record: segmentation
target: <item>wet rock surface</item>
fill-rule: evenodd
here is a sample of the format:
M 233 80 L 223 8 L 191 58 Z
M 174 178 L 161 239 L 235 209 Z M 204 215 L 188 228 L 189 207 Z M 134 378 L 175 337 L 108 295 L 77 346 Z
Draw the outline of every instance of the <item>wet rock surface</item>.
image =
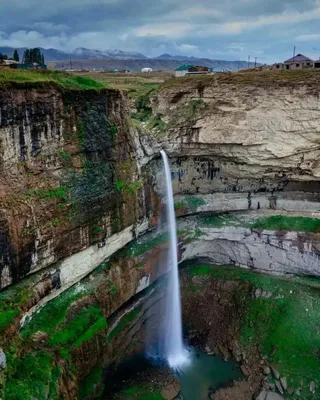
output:
M 6 356 L 2 349 L 0 347 L 0 370 L 2 370 L 6 368 L 7 367 L 7 363 Z

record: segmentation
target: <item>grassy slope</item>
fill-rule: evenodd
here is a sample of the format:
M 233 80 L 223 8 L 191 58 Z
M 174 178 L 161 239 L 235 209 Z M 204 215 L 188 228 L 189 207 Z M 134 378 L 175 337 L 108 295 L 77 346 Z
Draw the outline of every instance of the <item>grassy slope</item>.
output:
M 250 339 L 259 343 L 263 354 L 267 356 L 269 361 L 276 366 L 282 376 L 286 376 L 288 380 L 288 385 L 297 388 L 303 383 L 302 395 L 305 400 L 313 399 L 309 389 L 310 382 L 314 380 L 318 388 L 320 383 L 319 375 L 320 365 L 320 343 L 319 326 L 320 304 L 320 281 L 316 279 L 293 277 L 289 278 L 268 276 L 255 274 L 249 271 L 227 266 L 221 266 L 215 267 L 206 265 L 188 266 L 189 273 L 193 275 L 204 275 L 226 280 L 238 280 L 242 282 L 250 282 L 254 289 L 261 289 L 273 293 L 271 298 L 252 298 L 249 304 L 247 315 L 242 324 L 241 341 L 244 347 L 250 344 Z M 277 349 L 273 357 L 272 352 Z
M 288 231 L 313 232 L 320 232 L 320 219 L 307 217 L 293 216 L 277 215 L 261 218 L 253 219 L 250 221 L 244 220 L 244 216 L 233 214 L 221 214 L 219 215 L 209 215 L 201 218 L 201 222 L 204 226 L 221 228 L 225 226 L 239 226 L 257 229 L 267 230 Z
M 0 87 L 2 85 L 25 88 L 31 87 L 54 86 L 67 89 L 76 89 L 80 90 L 93 89 L 100 89 L 107 86 L 105 84 L 96 81 L 88 77 L 78 76 L 62 72 L 52 71 L 18 70 L 2 69 L 0 72 Z

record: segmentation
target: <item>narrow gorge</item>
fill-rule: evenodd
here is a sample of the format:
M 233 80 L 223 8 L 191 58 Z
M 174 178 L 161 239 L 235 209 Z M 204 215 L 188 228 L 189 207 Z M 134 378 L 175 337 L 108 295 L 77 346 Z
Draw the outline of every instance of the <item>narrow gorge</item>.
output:
M 174 399 L 183 398 L 186 382 L 164 365 L 160 368 L 147 365 L 144 372 L 127 375 L 127 359 L 143 369 L 148 325 L 158 326 L 161 316 L 159 310 L 168 269 L 162 258 L 169 248 L 166 227 L 162 220 L 164 206 L 164 174 L 160 150 L 169 156 L 177 227 L 184 338 L 202 360 L 217 357 L 217 369 L 212 374 L 212 385 L 203 399 L 234 400 L 320 399 L 320 335 L 320 109 L 318 72 L 291 71 L 283 74 L 264 72 L 225 74 L 168 80 L 145 97 L 135 112 L 125 93 L 115 89 L 63 86 L 53 80 L 34 82 L 10 81 L 0 87 L 0 400 Z M 137 118 L 139 112 L 148 115 L 148 121 Z

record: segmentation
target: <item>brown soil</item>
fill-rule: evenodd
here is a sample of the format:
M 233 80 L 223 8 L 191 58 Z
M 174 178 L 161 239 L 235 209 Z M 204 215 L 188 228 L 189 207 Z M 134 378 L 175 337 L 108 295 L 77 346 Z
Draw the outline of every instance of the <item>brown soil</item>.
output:
M 223 73 L 211 75 L 195 77 L 184 77 L 167 80 L 161 87 L 159 91 L 164 92 L 173 88 L 176 90 L 180 88 L 184 91 L 195 89 L 200 89 L 212 85 L 234 84 L 237 85 L 252 85 L 262 87 L 268 87 L 272 86 L 279 87 L 297 87 L 303 85 L 317 89 L 320 73 L 320 71 L 314 70 L 300 70 L 278 71 L 257 71 L 249 73 L 246 71 L 234 73 Z

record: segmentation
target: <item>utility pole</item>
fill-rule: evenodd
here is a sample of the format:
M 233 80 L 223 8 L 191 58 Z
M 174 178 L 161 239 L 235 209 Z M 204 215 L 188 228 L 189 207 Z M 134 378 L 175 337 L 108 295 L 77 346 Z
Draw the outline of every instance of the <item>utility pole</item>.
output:
M 255 57 L 255 62 L 254 66 L 256 69 L 257 61 L 257 57 Z
M 293 61 L 294 63 L 295 56 L 296 46 L 294 46 L 293 51 Z
M 250 54 L 248 57 L 248 70 L 250 67 Z

